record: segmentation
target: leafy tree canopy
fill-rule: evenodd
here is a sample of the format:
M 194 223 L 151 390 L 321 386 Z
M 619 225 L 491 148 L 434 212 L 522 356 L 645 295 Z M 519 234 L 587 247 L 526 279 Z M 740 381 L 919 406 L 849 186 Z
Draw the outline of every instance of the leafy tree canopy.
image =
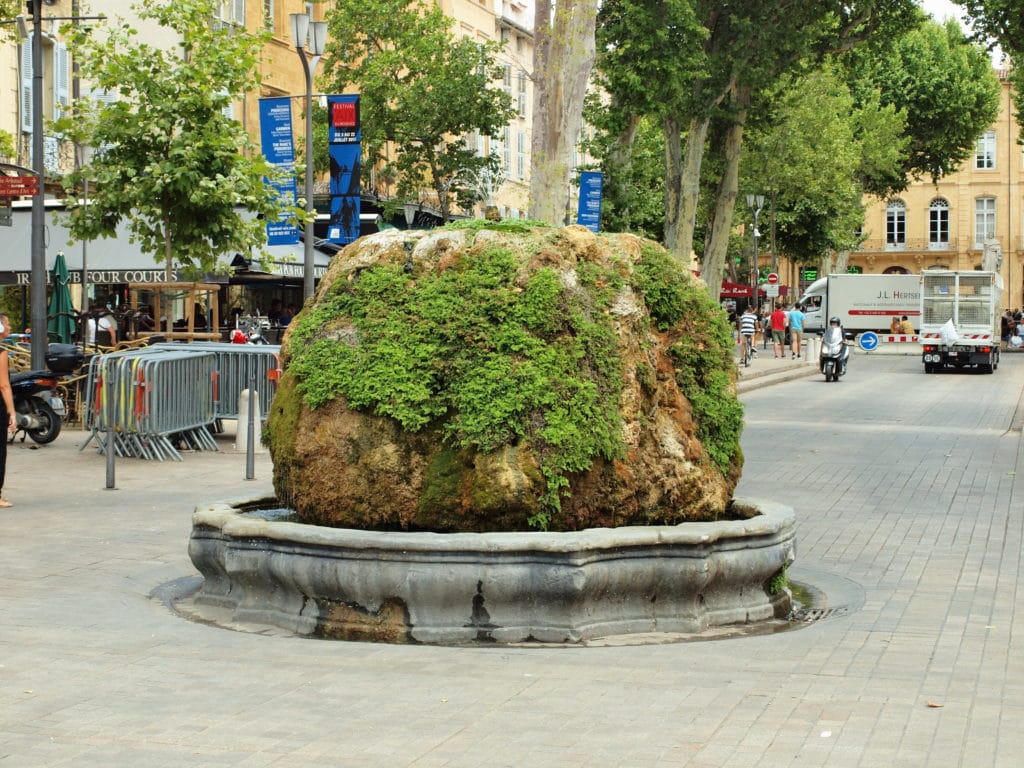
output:
M 1015 60 L 1019 60 L 1024 52 L 1024 0 L 961 0 L 960 5 L 965 9 L 971 22 L 976 38 L 985 42 L 991 47 L 998 44 L 1005 53 Z M 1013 87 L 1012 92 L 1017 115 L 1024 113 L 1024 69 L 1016 66 L 1010 69 L 1009 77 Z
M 468 37 L 455 38 L 440 7 L 417 0 L 337 0 L 328 13 L 329 31 L 324 82 L 332 91 L 358 90 L 365 150 L 384 162 L 384 172 L 396 178 L 398 202 L 415 198 L 421 189 L 432 188 L 437 195 L 443 217 L 447 217 L 452 202 L 469 207 L 477 195 L 472 179 L 485 171 L 497 172 L 498 156 L 482 157 L 464 140 L 467 133 L 495 137 L 512 118 L 511 97 L 495 83 L 504 75 L 493 59 L 500 46 L 493 42 L 480 43 Z M 375 162 L 362 163 L 368 173 Z M 394 146 L 394 156 L 388 155 L 388 143 Z
M 881 107 L 876 103 L 859 107 L 841 76 L 830 66 L 805 76 L 785 79 L 775 102 L 773 119 L 748 132 L 742 165 L 744 189 L 769 195 L 774 206 L 778 248 L 798 261 L 813 261 L 831 250 L 847 249 L 855 245 L 855 232 L 863 221 L 861 177 L 866 168 L 899 166 L 906 153 L 905 117 L 891 107 Z
M 241 124 L 225 114 L 235 96 L 258 84 L 258 55 L 264 39 L 215 21 L 216 0 L 166 0 L 133 6 L 139 18 L 157 21 L 178 44 L 162 48 L 137 40 L 138 32 L 127 23 L 111 24 L 105 37 L 82 31 L 72 32 L 71 48 L 93 90 L 94 99 L 83 99 L 55 126 L 66 138 L 97 150 L 91 161 L 65 179 L 66 188 L 73 191 L 86 177 L 91 182 L 89 205 L 70 208 L 69 227 L 76 238 L 114 237 L 118 223 L 126 219 L 132 238 L 143 250 L 167 261 L 203 272 L 216 268 L 218 257 L 265 244 L 264 222 L 255 216 L 274 217 L 280 213 L 275 194 L 263 181 L 274 171 L 254 148 Z
M 858 104 L 866 105 L 876 101 L 881 105 L 890 105 L 906 113 L 909 150 L 903 163 L 886 167 L 877 163 L 865 169 L 864 180 L 867 191 L 883 196 L 905 188 L 909 178 L 929 177 L 936 179 L 957 169 L 973 152 L 977 138 L 998 116 L 1000 85 L 987 54 L 980 46 L 970 43 L 954 20 L 941 25 L 931 20 L 926 20 L 910 32 L 862 50 L 853 51 L 844 57 L 851 89 Z

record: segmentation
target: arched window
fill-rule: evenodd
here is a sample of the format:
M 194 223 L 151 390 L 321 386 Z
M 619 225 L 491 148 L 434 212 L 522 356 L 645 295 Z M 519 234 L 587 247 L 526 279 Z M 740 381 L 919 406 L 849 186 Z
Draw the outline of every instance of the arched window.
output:
M 891 249 L 903 249 L 906 244 L 906 204 L 901 200 L 892 200 L 886 206 L 886 248 Z
M 935 250 L 944 250 L 949 248 L 949 204 L 944 198 L 936 198 L 931 201 L 929 208 L 929 248 Z
M 904 267 L 897 265 L 893 265 L 883 270 L 883 274 L 910 274 L 909 270 Z

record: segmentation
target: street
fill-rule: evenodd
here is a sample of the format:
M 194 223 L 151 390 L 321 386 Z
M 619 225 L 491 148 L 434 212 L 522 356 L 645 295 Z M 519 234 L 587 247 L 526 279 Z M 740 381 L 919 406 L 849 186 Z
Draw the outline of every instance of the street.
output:
M 1005 355 L 996 374 L 924 374 L 918 356 L 856 356 L 838 384 L 814 375 L 746 393 L 745 471 L 737 493 L 791 504 L 800 524 L 792 579 L 817 594 L 823 618 L 791 631 L 711 641 L 575 647 L 432 647 L 333 642 L 233 632 L 184 620 L 165 601 L 196 577 L 185 550 L 195 504 L 270 493 L 270 459 L 258 455 L 255 481 L 244 481 L 244 454 L 190 452 L 181 463 L 118 460 L 118 490 L 104 491 L 104 461 L 91 448 L 76 450 L 86 435 L 68 430 L 50 447 L 11 446 L 6 494 L 17 506 L 0 514 L 0 766 L 389 766 L 609 766 L 841 766 L 1019 766 L 1024 746 L 1024 592 L 1018 588 L 1024 532 L 1024 458 L 1022 450 L 1024 355 Z

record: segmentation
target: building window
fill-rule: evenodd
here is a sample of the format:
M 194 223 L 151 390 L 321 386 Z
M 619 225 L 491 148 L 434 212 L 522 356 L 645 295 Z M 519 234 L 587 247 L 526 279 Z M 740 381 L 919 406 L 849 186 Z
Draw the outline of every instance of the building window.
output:
M 510 127 L 506 126 L 502 129 L 501 148 L 501 164 L 502 170 L 506 175 L 511 167 L 511 131 Z
M 988 170 L 996 168 L 996 136 L 995 131 L 990 130 L 982 134 L 977 141 L 976 147 L 975 164 L 975 168 Z
M 526 74 L 521 72 L 518 77 L 518 116 L 523 119 L 525 119 L 527 115 L 527 99 Z
M 276 28 L 275 19 L 275 7 L 274 0 L 264 0 L 263 8 L 264 14 L 264 21 L 266 29 L 271 32 L 274 32 Z
M 945 199 L 937 198 L 930 203 L 929 210 L 929 249 L 946 249 L 949 245 L 949 204 Z
M 986 197 L 976 199 L 975 204 L 975 248 L 981 249 L 985 241 L 995 237 L 996 231 L 996 198 Z
M 524 179 L 526 166 L 525 139 L 525 131 L 519 130 L 517 133 L 516 158 L 516 173 L 518 179 Z
M 70 103 L 70 61 L 68 49 L 64 44 L 45 36 L 42 40 L 42 56 L 44 64 L 43 91 L 43 124 L 61 118 Z M 21 130 L 26 133 L 33 133 L 33 92 L 34 84 L 32 62 L 32 48 L 33 34 L 22 45 L 21 51 L 20 88 Z M 58 141 L 56 137 L 44 135 L 44 166 L 49 171 L 57 171 Z M 30 141 L 30 163 L 32 145 Z
M 906 207 L 904 202 L 900 200 L 893 200 L 888 203 L 886 210 L 886 247 L 890 249 L 903 249 L 906 244 Z

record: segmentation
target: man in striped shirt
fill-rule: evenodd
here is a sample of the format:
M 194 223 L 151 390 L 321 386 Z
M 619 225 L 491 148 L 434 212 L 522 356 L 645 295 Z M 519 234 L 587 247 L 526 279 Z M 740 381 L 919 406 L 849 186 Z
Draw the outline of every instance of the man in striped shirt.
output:
M 749 305 L 739 319 L 739 327 L 741 342 L 740 354 L 742 359 L 746 359 L 746 350 L 749 345 L 752 354 L 756 355 L 756 350 L 753 344 L 753 338 L 755 334 L 760 327 L 759 319 L 753 307 Z

